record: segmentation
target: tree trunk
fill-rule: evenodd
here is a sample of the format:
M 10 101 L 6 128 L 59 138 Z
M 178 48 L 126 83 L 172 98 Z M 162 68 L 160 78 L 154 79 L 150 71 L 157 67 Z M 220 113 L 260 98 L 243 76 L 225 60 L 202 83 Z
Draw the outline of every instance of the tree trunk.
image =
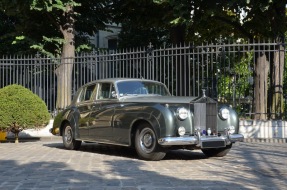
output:
M 13 133 L 14 133 L 15 137 L 15 143 L 19 143 L 19 134 L 23 129 L 23 128 L 19 126 L 15 121 L 10 127 L 9 130 L 10 131 Z
M 258 56 L 255 68 L 255 86 L 254 93 L 255 107 L 255 111 L 256 115 L 255 115 L 254 119 L 258 119 L 265 120 L 267 119 L 267 97 L 268 83 L 269 63 L 265 54 Z
M 285 55 L 283 46 L 281 45 L 280 45 L 278 50 L 274 53 L 274 56 L 272 72 L 272 102 L 271 113 L 272 111 L 271 118 L 274 119 L 280 119 L 283 112 L 283 83 L 284 63 L 284 55 Z M 274 114 L 277 113 L 279 114 Z
M 15 143 L 19 143 L 19 132 L 15 132 Z
M 64 37 L 65 42 L 63 46 L 61 57 L 61 62 L 59 66 L 56 70 L 57 82 L 57 95 L 56 108 L 59 109 L 63 109 L 68 106 L 71 102 L 72 92 L 72 73 L 74 61 L 75 54 L 74 35 L 74 24 L 73 11 L 73 7 L 69 5 L 67 5 L 65 14 L 66 16 L 66 22 L 62 27 L 61 25 L 60 29 Z

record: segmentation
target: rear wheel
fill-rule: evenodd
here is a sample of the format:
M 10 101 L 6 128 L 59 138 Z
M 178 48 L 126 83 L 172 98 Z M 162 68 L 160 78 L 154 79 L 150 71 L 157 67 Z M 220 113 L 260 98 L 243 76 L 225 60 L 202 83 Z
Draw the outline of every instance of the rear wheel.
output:
M 68 124 L 66 124 L 63 129 L 62 135 L 63 143 L 65 147 L 66 148 L 72 150 L 77 150 L 79 149 L 81 145 L 81 141 L 79 141 L 75 140 L 74 131 L 73 133 L 72 127 Z
M 202 152 L 208 157 L 221 157 L 226 156 L 229 151 L 231 150 L 232 144 L 230 144 L 223 148 L 216 148 L 206 149 L 202 149 Z
M 136 132 L 135 141 L 135 148 L 139 157 L 142 159 L 147 160 L 154 161 L 161 160 L 167 154 L 162 150 L 160 150 L 160 148 L 157 142 L 157 138 L 154 131 L 153 130 L 148 124 L 143 124 L 139 126 Z

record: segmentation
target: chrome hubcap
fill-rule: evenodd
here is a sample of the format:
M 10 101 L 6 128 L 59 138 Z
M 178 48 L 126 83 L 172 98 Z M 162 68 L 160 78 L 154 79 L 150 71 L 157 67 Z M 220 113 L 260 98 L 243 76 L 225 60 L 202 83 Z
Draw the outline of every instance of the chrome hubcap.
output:
M 72 141 L 72 130 L 70 126 L 67 126 L 65 129 L 65 140 L 67 144 L 70 144 Z
M 147 128 L 141 131 L 141 136 L 140 141 L 141 149 L 147 153 L 150 153 L 154 151 L 155 143 L 155 135 L 153 131 L 151 129 Z
M 147 147 L 151 146 L 152 142 L 152 136 L 149 134 L 145 134 L 143 138 L 143 143 L 145 147 Z

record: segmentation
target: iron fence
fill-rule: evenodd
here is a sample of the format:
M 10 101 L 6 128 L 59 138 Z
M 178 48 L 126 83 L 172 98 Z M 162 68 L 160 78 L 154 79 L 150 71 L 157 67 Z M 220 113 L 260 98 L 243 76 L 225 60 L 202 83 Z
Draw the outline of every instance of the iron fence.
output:
M 254 105 L 254 81 L 256 76 L 255 69 L 257 62 L 257 57 L 263 54 L 265 54 L 271 66 L 274 59 L 274 53 L 283 54 L 283 60 L 279 60 L 279 64 L 283 64 L 285 69 L 285 53 L 286 55 L 285 43 L 269 42 L 264 42 L 252 43 L 235 42 L 227 43 L 210 43 L 199 45 L 190 44 L 182 46 L 178 46 L 166 47 L 157 49 L 153 48 L 151 44 L 147 47 L 126 50 L 108 51 L 103 50 L 77 54 L 74 59 L 73 71 L 72 94 L 82 85 L 91 81 L 104 78 L 142 78 L 160 81 L 166 84 L 172 95 L 179 96 L 201 96 L 202 89 L 206 89 L 208 95 L 217 100 L 231 105 L 237 109 L 240 114 L 267 114 L 265 113 L 254 113 L 253 109 Z M 51 112 L 55 110 L 57 91 L 57 79 L 55 71 L 61 62 L 61 58 L 53 58 L 37 55 L 32 56 L 30 55 L 21 55 L 3 56 L 0 60 L 0 88 L 12 84 L 19 84 L 29 89 L 42 98 L 46 103 Z M 277 93 L 272 90 L 271 80 L 272 82 L 271 72 L 268 73 L 268 93 Z M 278 113 L 272 113 L 268 110 L 269 114 L 275 114 L 283 116 L 282 110 L 278 110 Z M 279 85 L 283 86 L 285 81 L 280 79 Z M 285 79 L 285 73 L 281 76 Z M 279 48 L 283 46 L 283 50 Z

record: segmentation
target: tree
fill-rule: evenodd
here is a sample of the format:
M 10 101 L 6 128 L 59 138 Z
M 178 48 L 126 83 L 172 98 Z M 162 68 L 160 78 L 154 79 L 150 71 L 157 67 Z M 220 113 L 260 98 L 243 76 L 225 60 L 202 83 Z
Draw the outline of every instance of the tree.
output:
M 57 79 L 57 108 L 62 109 L 69 105 L 71 100 L 71 86 L 73 63 L 75 55 L 75 51 L 85 48 L 89 48 L 89 43 L 88 39 L 89 35 L 94 35 L 97 30 L 105 29 L 105 24 L 109 22 L 111 18 L 109 9 L 110 5 L 110 0 L 99 0 L 95 1 L 83 0 L 79 1 L 75 0 L 31 0 L 27 1 L 13 0 L 3 0 L 0 5 L 0 10 L 4 15 L 15 18 L 17 20 L 13 24 L 15 31 L 14 37 L 17 37 L 13 44 L 18 44 L 19 42 L 23 42 L 35 50 L 50 56 L 61 56 L 61 61 L 56 71 Z

